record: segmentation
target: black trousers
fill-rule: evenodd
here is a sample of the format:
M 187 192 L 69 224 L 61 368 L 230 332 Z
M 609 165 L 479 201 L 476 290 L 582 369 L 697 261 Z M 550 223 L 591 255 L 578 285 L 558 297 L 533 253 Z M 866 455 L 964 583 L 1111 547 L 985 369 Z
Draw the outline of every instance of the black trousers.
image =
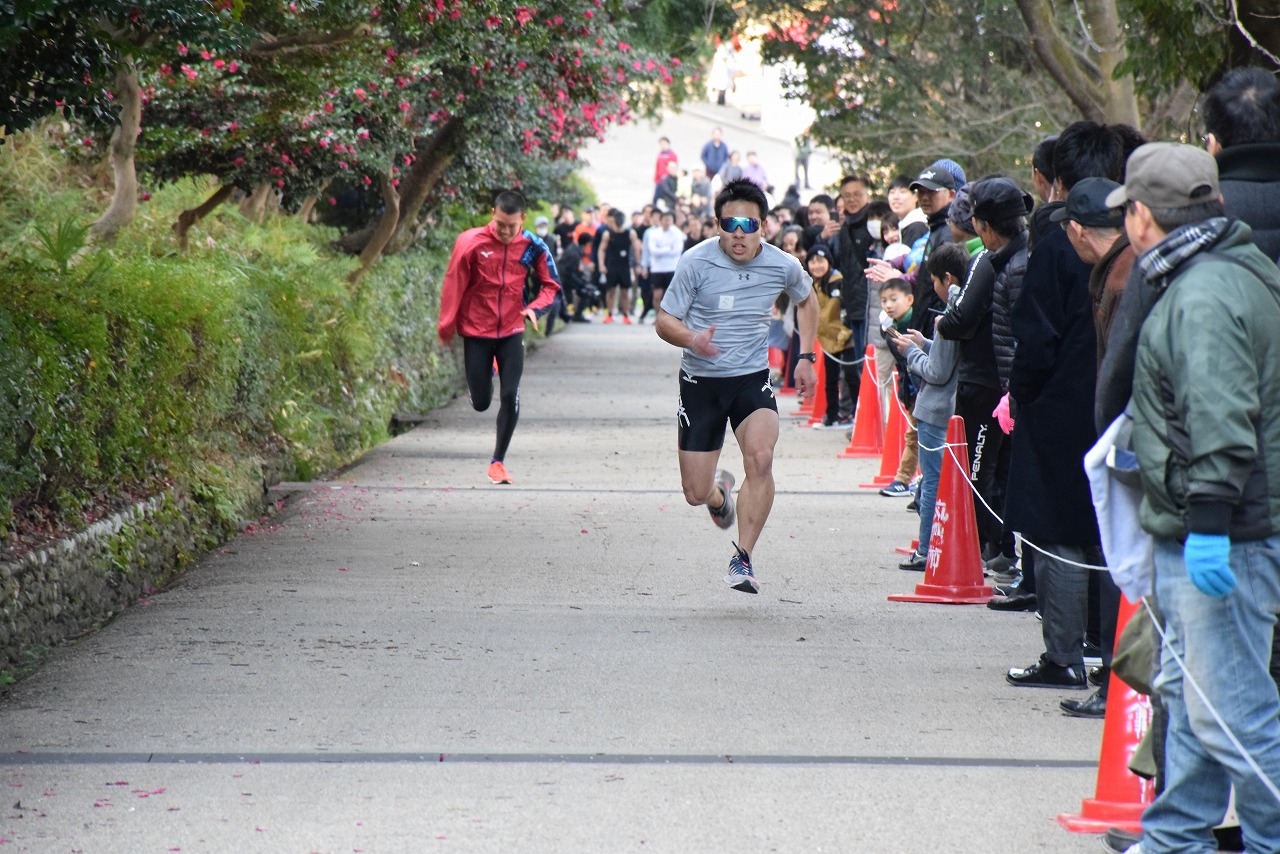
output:
M 496 359 L 499 384 L 499 409 L 497 419 L 497 432 L 493 460 L 503 461 L 518 420 L 519 408 L 519 385 L 522 377 L 524 356 L 523 333 L 501 338 L 464 337 L 464 372 L 471 404 L 476 411 L 486 411 L 493 400 L 493 364 Z

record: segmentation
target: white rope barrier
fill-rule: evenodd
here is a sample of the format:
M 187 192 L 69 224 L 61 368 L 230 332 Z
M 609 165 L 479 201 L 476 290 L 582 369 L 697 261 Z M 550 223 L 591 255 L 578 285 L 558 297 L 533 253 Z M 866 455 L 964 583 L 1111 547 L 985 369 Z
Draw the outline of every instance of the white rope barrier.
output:
M 1145 613 L 1152 621 L 1162 640 L 1163 647 L 1167 648 L 1182 672 L 1184 678 L 1239 754 L 1276 800 L 1280 803 L 1280 787 L 1266 775 L 1253 756 L 1249 754 L 1241 742 L 1228 726 L 1186 666 L 1185 662 L 1170 645 L 1164 628 L 1156 617 L 1145 596 L 1141 601 Z M 1085 569 L 1106 571 L 1107 567 L 1080 563 L 1054 554 L 1019 535 L 1022 543 L 1045 555 L 1063 563 Z M 930 452 L 946 451 L 962 473 L 967 469 L 957 457 L 955 447 L 967 447 L 967 442 L 957 443 L 946 443 L 934 449 L 920 445 L 919 450 Z M 995 519 L 1003 526 L 1004 522 L 980 494 L 966 473 L 964 481 Z

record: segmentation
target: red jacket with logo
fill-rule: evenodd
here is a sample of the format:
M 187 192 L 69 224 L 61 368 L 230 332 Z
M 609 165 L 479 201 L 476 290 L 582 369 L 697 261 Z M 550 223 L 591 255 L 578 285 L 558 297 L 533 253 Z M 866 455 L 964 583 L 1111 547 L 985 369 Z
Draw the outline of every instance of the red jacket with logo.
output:
M 523 332 L 525 325 L 523 311 L 527 308 L 538 310 L 550 306 L 560 289 L 558 272 L 547 245 L 530 231 L 524 230 L 509 244 L 501 243 L 491 223 L 485 226 L 464 231 L 457 239 L 443 283 L 438 328 L 439 339 L 447 345 L 457 333 L 467 337 L 500 338 Z M 542 286 L 537 295 L 526 307 L 524 300 L 526 281 L 531 278 Z

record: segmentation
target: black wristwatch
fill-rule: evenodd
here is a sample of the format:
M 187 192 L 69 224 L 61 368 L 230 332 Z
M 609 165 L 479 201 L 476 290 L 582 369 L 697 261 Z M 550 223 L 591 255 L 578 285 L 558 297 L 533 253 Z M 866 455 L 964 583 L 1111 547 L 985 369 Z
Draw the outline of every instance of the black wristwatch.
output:
M 816 363 L 816 354 L 812 352 L 807 353 L 800 353 L 797 358 L 801 360 L 806 360 L 812 363 Z

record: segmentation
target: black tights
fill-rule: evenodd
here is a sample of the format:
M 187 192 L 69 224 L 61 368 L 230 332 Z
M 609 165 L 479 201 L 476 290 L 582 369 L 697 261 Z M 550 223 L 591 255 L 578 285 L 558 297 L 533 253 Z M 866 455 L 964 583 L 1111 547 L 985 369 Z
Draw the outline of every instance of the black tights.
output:
M 503 338 L 486 338 L 464 337 L 464 370 L 471 404 L 476 411 L 485 411 L 489 408 L 493 394 L 493 361 L 497 361 L 500 390 L 500 404 L 497 419 L 497 435 L 493 459 L 503 461 L 518 420 L 519 406 L 519 385 L 523 370 L 523 332 Z

